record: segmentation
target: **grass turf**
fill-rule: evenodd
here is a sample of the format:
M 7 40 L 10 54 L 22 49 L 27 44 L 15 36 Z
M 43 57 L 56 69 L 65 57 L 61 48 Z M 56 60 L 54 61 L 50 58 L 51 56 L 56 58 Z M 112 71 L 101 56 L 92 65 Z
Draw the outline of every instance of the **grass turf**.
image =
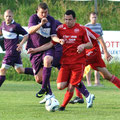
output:
M 40 99 L 35 97 L 36 91 L 37 93 L 41 86 L 36 83 L 32 81 L 28 82 L 29 81 L 20 82 L 10 81 L 6 81 L 0 89 L 0 120 L 69 120 L 119 120 L 120 118 L 120 94 L 119 89 L 118 89 L 110 83 L 105 81 L 100 82 L 105 85 L 103 86 L 105 87 L 87 87 L 90 92 L 95 94 L 96 98 L 94 102 L 93 108 L 87 109 L 86 107 L 86 103 L 82 104 L 77 104 L 71 105 L 73 104 L 68 104 L 65 111 L 61 111 L 51 112 L 46 111 L 44 104 L 39 104 L 39 101 L 43 99 L 41 97 Z M 54 93 L 56 97 L 60 103 L 61 104 L 64 97 L 64 94 L 66 90 L 59 91 L 56 87 L 56 82 L 52 81 L 51 84 Z

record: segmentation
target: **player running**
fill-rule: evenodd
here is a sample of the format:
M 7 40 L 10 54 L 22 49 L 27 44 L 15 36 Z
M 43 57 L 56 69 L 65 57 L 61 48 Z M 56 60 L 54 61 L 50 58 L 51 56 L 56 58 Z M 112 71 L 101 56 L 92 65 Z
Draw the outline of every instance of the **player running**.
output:
M 1 26 L 0 29 L 0 35 L 3 35 L 4 39 L 4 44 L 6 51 L 5 55 L 3 59 L 2 64 L 0 71 L 0 86 L 2 85 L 5 80 L 6 72 L 9 68 L 11 66 L 13 66 L 18 73 L 23 74 L 28 74 L 33 75 L 33 69 L 31 68 L 23 68 L 22 62 L 21 59 L 20 53 L 21 52 L 17 51 L 17 45 L 19 42 L 19 34 L 22 34 L 24 36 L 23 39 L 23 40 L 27 40 L 28 38 L 28 34 L 25 29 L 24 29 L 19 25 L 21 24 L 16 23 L 13 18 L 13 12 L 9 9 L 4 12 L 4 17 L 5 21 L 3 21 Z
M 56 22 L 54 18 L 48 14 L 48 7 L 46 3 L 42 2 L 38 5 L 37 9 L 37 13 L 32 15 L 29 20 L 29 24 L 28 25 L 29 29 L 28 30 L 29 34 L 29 38 L 27 44 L 27 49 L 32 48 L 36 48 L 45 44 L 51 41 L 51 39 L 56 40 L 56 41 L 59 40 L 56 33 Z M 47 93 L 52 96 L 52 91 L 50 85 L 50 80 L 52 64 L 54 57 L 55 49 L 56 48 L 52 47 L 51 48 L 45 51 L 34 53 L 36 54 L 31 53 L 30 56 L 30 60 L 32 64 L 32 66 L 34 70 L 34 76 L 37 83 L 41 83 L 41 79 L 42 81 L 42 87 L 36 95 L 36 97 L 40 98 L 41 97 L 45 94 L 47 94 Z M 43 72 L 40 71 L 43 70 Z M 41 77 L 42 75 L 42 79 Z
M 59 37 L 59 38 L 64 39 L 63 50 L 63 54 L 61 60 L 61 66 L 60 71 L 58 75 L 57 84 L 58 89 L 61 90 L 67 87 L 68 87 L 67 92 L 64 99 L 63 103 L 59 110 L 62 111 L 64 111 L 67 104 L 71 98 L 73 94 L 74 87 L 76 87 L 85 95 L 87 102 L 87 108 L 92 107 L 92 103 L 94 98 L 94 95 L 89 93 L 84 85 L 81 81 L 83 77 L 83 74 L 86 60 L 85 56 L 85 49 L 88 49 L 92 47 L 92 44 L 89 38 L 85 29 L 81 26 L 75 22 L 75 15 L 74 11 L 70 10 L 67 10 L 65 14 L 65 23 L 67 24 L 60 25 L 57 29 L 57 33 Z M 54 44 L 50 43 L 46 45 L 48 46 L 47 47 Z M 43 46 L 42 46 L 43 48 L 45 47 Z M 40 49 L 42 49 L 41 47 Z M 89 101 L 91 102 L 88 102 Z

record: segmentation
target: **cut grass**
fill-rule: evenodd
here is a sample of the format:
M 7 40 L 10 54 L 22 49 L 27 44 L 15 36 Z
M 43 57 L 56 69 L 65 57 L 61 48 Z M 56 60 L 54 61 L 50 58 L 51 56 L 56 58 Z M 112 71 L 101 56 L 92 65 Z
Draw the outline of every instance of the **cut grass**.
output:
M 41 86 L 36 83 L 32 81 L 28 82 L 29 81 L 20 82 L 6 81 L 0 89 L 0 120 L 69 120 L 109 120 L 119 120 L 120 118 L 120 94 L 119 89 L 118 89 L 110 83 L 105 81 L 100 82 L 105 85 L 103 86 L 105 87 L 88 87 L 88 89 L 91 93 L 95 94 L 96 98 L 94 102 L 93 108 L 87 109 L 86 107 L 86 103 L 82 104 L 77 104 L 71 105 L 73 104 L 68 104 L 65 111 L 63 112 L 59 111 L 53 112 L 49 112 L 45 110 L 44 104 L 39 104 L 39 101 L 44 98 L 40 98 L 40 99 L 35 97 L 36 92 L 40 89 Z M 57 82 L 53 81 L 51 83 L 53 92 L 60 103 L 61 104 L 63 100 L 64 96 L 66 90 L 59 91 L 56 87 L 56 83 Z

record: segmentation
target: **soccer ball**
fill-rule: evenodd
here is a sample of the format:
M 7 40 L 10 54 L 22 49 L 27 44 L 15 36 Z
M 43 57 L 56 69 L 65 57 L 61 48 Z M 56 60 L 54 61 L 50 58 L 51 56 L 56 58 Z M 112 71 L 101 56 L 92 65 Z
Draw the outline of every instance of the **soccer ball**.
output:
M 57 110 L 58 110 L 59 106 L 59 104 L 58 100 L 54 98 L 51 98 L 47 100 L 45 104 L 45 107 L 47 111 L 54 112 Z

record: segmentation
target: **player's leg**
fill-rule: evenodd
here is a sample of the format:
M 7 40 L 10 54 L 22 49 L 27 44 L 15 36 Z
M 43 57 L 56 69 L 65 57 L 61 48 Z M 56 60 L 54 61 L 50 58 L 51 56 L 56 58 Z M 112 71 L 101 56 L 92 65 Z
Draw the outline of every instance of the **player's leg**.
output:
M 57 81 L 57 88 L 60 90 L 62 90 L 66 88 L 67 87 L 68 87 L 70 76 L 70 74 L 69 65 L 62 65 L 58 74 Z
M 94 72 L 95 80 L 95 86 L 99 86 L 100 84 L 100 76 L 99 72 L 95 70 Z
M 52 66 L 56 67 L 59 71 L 60 69 L 60 65 L 61 67 L 60 62 L 60 61 L 62 54 L 62 45 L 58 43 L 58 44 L 55 45 L 55 53 L 53 61 Z
M 80 91 L 76 88 L 75 87 L 76 97 L 72 100 L 68 103 L 74 104 L 77 103 L 84 103 L 84 100 L 82 95 Z
M 4 64 L 3 63 L 0 69 L 0 87 L 1 87 L 6 78 L 6 71 L 9 69 L 10 65 Z
M 21 74 L 25 74 L 34 75 L 33 70 L 32 68 L 23 68 L 22 64 L 15 64 L 15 69 L 17 73 Z
M 91 86 L 91 69 L 86 76 L 87 84 L 87 86 Z
M 106 67 L 100 68 L 102 67 L 97 67 L 98 70 L 103 77 L 105 79 L 111 82 L 116 86 L 119 88 L 120 88 L 120 79 L 119 79 L 115 76 L 110 73 L 107 69 Z
M 83 77 L 85 65 L 81 64 L 77 64 L 73 66 L 72 69 L 72 73 L 73 77 L 72 75 L 71 78 L 70 83 L 73 85 L 86 97 L 87 107 L 88 108 L 92 107 L 93 99 L 94 99 L 94 95 L 89 93 L 84 84 L 82 84 L 84 83 L 80 81 L 84 78 Z
M 47 54 L 44 58 L 44 61 L 43 59 L 44 65 L 42 75 L 42 89 L 35 95 L 38 97 L 42 97 L 47 91 L 48 93 L 48 94 L 52 95 L 52 91 L 50 86 L 50 82 L 49 78 L 50 80 L 51 70 L 51 64 L 53 60 L 53 57 L 48 55 Z
M 25 74 L 34 75 L 33 70 L 32 68 L 23 68 L 23 65 L 21 60 L 21 56 L 20 55 L 13 59 L 15 61 L 11 62 L 15 65 L 13 65 L 15 69 L 17 72 L 17 73 L 21 74 Z
M 89 92 L 83 83 L 82 81 L 79 85 L 77 83 L 76 88 L 85 96 L 87 104 L 87 108 L 88 108 L 92 107 L 93 103 L 93 101 L 95 98 L 94 94 L 89 93 Z
M 66 106 L 69 102 L 73 95 L 74 90 L 74 86 L 70 84 L 69 83 L 68 88 L 64 96 L 64 99 L 62 104 L 60 108 L 59 107 L 59 111 L 64 111 Z
M 40 69 L 37 74 L 34 75 L 34 77 L 35 79 L 38 84 L 42 84 L 42 78 L 43 68 L 40 68 Z

